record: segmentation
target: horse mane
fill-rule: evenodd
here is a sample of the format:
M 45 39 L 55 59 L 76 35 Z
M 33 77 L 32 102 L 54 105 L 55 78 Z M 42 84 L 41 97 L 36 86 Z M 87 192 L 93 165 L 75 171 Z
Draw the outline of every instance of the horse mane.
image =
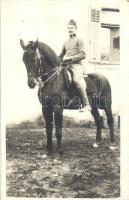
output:
M 38 42 L 38 48 L 39 52 L 43 58 L 43 61 L 49 66 L 53 68 L 59 66 L 61 63 L 59 58 L 56 54 L 47 44 L 40 42 Z

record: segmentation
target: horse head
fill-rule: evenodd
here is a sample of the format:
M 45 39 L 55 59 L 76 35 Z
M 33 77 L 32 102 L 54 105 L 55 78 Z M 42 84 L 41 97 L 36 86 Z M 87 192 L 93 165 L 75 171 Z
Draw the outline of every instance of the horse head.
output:
M 30 88 L 34 88 L 38 83 L 37 79 L 38 73 L 38 68 L 39 60 L 37 51 L 36 51 L 38 47 L 38 38 L 36 42 L 30 41 L 26 46 L 24 42 L 24 41 L 20 39 L 20 44 L 24 51 L 23 56 L 23 61 L 26 67 L 28 79 L 28 85 Z
M 60 66 L 61 62 L 59 58 L 56 54 L 49 46 L 44 43 L 38 42 L 38 38 L 37 41 L 28 41 L 30 42 L 26 45 L 25 45 L 23 40 L 20 40 L 20 44 L 22 48 L 24 51 L 23 57 L 23 61 L 26 67 L 28 78 L 28 85 L 30 88 L 34 88 L 37 84 L 38 85 L 40 86 L 41 82 L 39 80 L 40 77 L 46 73 L 52 72 L 54 68 Z

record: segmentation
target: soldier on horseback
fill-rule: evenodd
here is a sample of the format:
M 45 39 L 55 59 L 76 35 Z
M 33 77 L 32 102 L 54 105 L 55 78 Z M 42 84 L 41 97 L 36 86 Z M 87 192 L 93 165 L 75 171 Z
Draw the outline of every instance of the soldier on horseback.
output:
M 68 24 L 67 28 L 68 28 L 69 39 L 64 43 L 63 47 L 59 56 L 62 60 L 63 58 L 63 64 L 64 64 L 70 67 L 70 71 L 71 70 L 73 75 L 73 79 L 74 83 L 80 94 L 83 100 L 83 105 L 82 103 L 83 109 L 82 107 L 81 111 L 86 111 L 86 110 L 90 111 L 91 109 L 86 92 L 86 83 L 84 79 L 84 69 L 81 60 L 85 59 L 85 50 L 83 41 L 76 36 L 77 27 L 76 22 L 72 19 L 71 19 Z

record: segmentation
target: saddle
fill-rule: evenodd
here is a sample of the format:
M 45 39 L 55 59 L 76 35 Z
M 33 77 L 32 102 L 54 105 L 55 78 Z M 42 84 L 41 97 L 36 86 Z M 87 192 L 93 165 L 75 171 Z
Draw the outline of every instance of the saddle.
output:
M 73 82 L 73 75 L 71 69 L 70 71 L 70 67 L 64 67 L 63 70 L 64 79 L 66 84 L 66 87 L 69 91 L 71 89 Z
M 68 93 L 66 93 L 66 100 L 64 97 L 65 101 L 64 100 L 65 104 L 63 106 L 64 109 L 73 109 L 75 110 L 81 108 L 82 99 L 81 98 L 79 93 L 78 92 L 78 91 L 75 86 L 73 80 L 73 74 L 72 70 L 71 70 L 69 65 L 68 65 L 64 67 L 63 66 L 63 71 L 64 79 L 66 84 L 64 85 L 66 85 L 66 89 Z M 69 98 L 67 100 L 67 96 L 68 94 Z
M 82 100 L 79 93 L 78 92 L 78 91 L 74 84 L 73 79 L 73 73 L 71 69 L 70 68 L 70 64 L 68 65 L 62 65 L 63 69 L 62 71 L 63 71 L 64 78 L 66 85 L 66 89 L 68 92 L 69 98 L 70 102 L 69 100 L 69 106 L 66 101 L 67 106 L 63 107 L 66 109 L 79 109 L 81 106 L 81 104 L 74 105 L 76 104 L 72 102 L 78 102 L 78 97 L 80 97 L 81 101 L 82 104 Z M 87 87 L 86 90 L 87 94 L 89 97 L 94 96 L 94 98 L 97 98 L 99 96 L 99 92 L 97 88 L 97 84 L 95 84 L 94 80 L 93 82 L 92 74 L 84 74 L 84 79 L 86 83 Z
M 68 90 L 72 88 L 70 87 L 72 87 L 74 83 L 73 82 L 73 73 L 71 69 L 70 70 L 70 66 L 66 66 L 64 67 L 63 68 L 63 73 L 66 85 L 66 86 Z M 84 79 L 87 77 L 89 76 L 85 73 L 84 74 Z

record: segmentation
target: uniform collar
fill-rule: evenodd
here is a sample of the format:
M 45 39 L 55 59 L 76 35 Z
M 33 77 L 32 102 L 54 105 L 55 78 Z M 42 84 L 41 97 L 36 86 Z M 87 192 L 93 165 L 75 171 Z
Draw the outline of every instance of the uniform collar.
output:
M 70 38 L 72 38 L 76 37 L 76 34 L 72 34 L 71 36 L 70 34 Z

